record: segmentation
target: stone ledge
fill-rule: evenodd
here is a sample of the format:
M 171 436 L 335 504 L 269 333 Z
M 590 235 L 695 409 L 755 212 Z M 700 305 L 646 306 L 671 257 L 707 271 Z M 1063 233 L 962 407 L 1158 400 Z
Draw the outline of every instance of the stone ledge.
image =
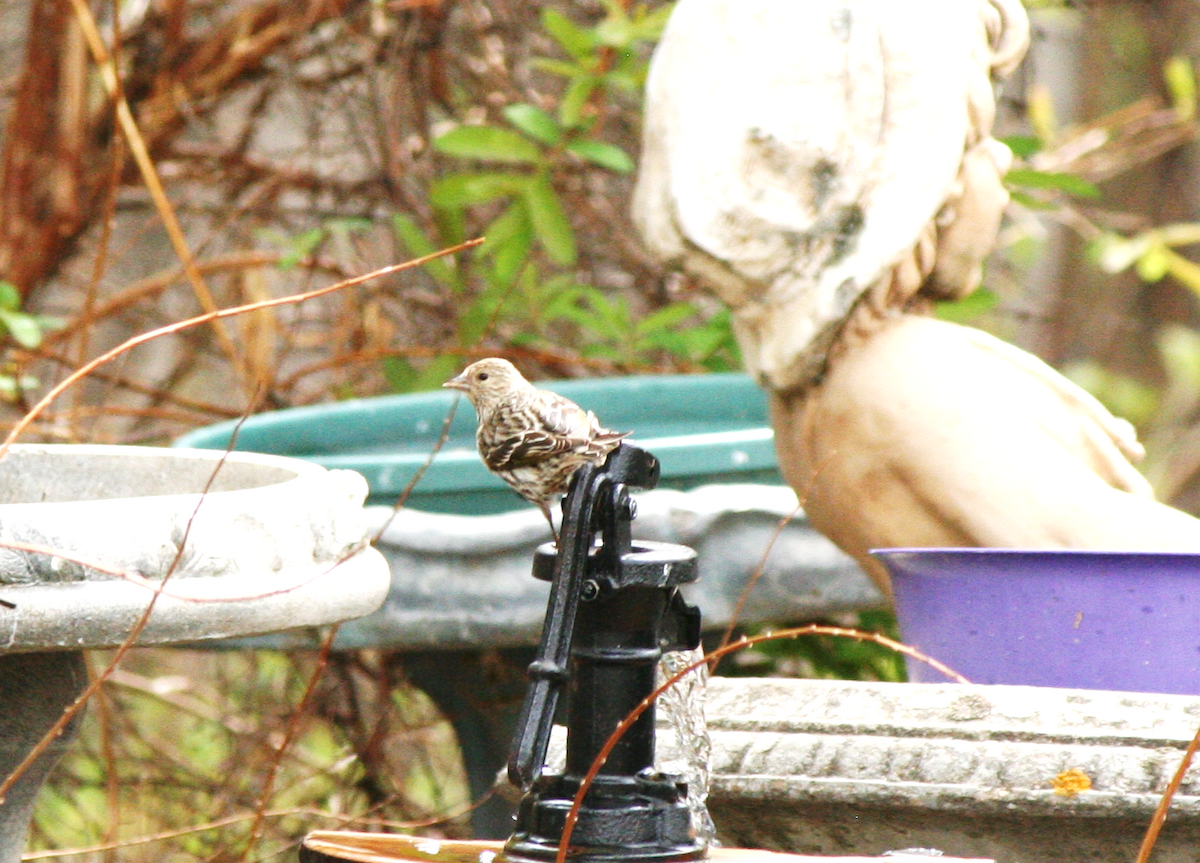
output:
M 1061 863 L 1065 861 L 1128 861 L 1200 721 L 1200 697 L 1021 687 L 718 678 L 710 682 L 707 711 L 713 746 L 713 784 L 709 804 L 723 839 L 797 853 L 877 855 L 890 848 L 931 847 L 962 856 L 992 857 L 999 863 Z M 1156 853 L 1156 863 L 1194 863 L 1200 832 L 1200 769 L 1193 765 L 1177 795 Z M 1055 792 L 1055 778 L 1069 770 L 1083 771 L 1093 787 L 1069 797 Z

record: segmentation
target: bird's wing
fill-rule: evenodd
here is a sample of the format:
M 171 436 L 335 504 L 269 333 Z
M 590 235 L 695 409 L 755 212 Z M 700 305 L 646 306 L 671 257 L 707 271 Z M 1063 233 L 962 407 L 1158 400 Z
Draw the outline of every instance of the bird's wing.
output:
M 586 452 L 592 441 L 591 422 L 595 419 L 570 401 L 553 393 L 543 392 L 540 397 L 523 408 L 505 412 L 494 419 L 495 433 L 484 459 L 491 470 L 507 470 L 536 464 L 551 456 L 570 451 Z

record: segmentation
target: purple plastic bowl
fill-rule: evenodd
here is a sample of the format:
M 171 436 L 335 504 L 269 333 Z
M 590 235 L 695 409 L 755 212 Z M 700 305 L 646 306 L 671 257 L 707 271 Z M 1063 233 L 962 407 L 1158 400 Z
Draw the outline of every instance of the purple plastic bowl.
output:
M 975 683 L 1008 684 L 1200 695 L 1200 554 L 1058 550 L 964 549 L 884 549 L 871 552 L 892 574 L 899 628 L 906 643 L 937 659 Z M 909 679 L 915 682 L 944 682 L 947 678 L 926 664 L 908 659 Z

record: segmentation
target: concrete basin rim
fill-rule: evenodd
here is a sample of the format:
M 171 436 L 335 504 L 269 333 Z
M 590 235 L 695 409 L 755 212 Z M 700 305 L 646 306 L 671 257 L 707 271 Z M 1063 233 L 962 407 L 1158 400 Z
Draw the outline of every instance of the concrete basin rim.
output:
M 233 579 L 204 579 L 188 586 L 203 597 L 201 602 L 167 595 L 160 596 L 138 645 L 175 644 L 323 626 L 372 613 L 384 603 L 390 586 L 390 571 L 383 557 L 368 545 L 335 564 L 323 562 L 257 577 Z M 32 584 L 7 587 L 3 595 L 17 600 L 18 610 L 7 613 L 16 616 L 7 623 L 0 618 L 0 654 L 114 648 L 126 640 L 128 629 L 143 613 L 152 591 L 129 582 L 86 582 L 86 595 L 81 584 Z M 104 631 L 97 637 L 82 636 L 77 617 L 64 612 L 80 612 L 79 597 L 103 609 L 103 622 L 93 628 Z M 354 583 L 359 590 L 344 590 L 346 583 Z M 105 602 L 93 602 L 98 590 Z M 233 591 L 227 598 L 220 595 L 222 590 Z M 31 617 L 23 609 L 38 609 Z M 252 608 L 253 614 L 239 613 Z
M 171 459 L 175 457 L 214 462 L 226 461 L 252 464 L 262 464 L 309 474 L 322 474 L 330 471 L 317 463 L 294 456 L 264 453 L 246 450 L 224 450 L 220 449 L 156 446 L 125 444 L 63 444 L 35 443 L 13 443 L 9 449 L 9 453 L 89 454 L 93 452 L 99 455 L 120 455 L 135 458 L 158 458 Z
M 290 498 L 293 486 L 298 483 L 319 482 L 332 475 L 352 473 L 348 471 L 327 468 L 315 463 L 294 457 L 253 452 L 106 444 L 30 444 L 13 444 L 9 452 L 13 455 L 84 456 L 91 454 L 132 459 L 160 459 L 194 463 L 198 462 L 211 464 L 215 470 L 219 464 L 228 463 L 269 468 L 288 474 L 262 483 L 241 488 L 174 492 L 68 500 L 0 502 L 0 513 L 31 506 L 40 508 L 130 504 L 153 501 L 165 506 L 167 501 L 193 501 L 202 495 L 220 500 L 227 499 L 230 495 L 269 494 Z

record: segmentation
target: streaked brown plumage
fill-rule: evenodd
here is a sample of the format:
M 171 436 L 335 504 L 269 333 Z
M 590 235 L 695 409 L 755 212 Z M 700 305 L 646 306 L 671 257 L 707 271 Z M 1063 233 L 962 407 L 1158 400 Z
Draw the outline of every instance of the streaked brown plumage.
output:
M 462 390 L 475 407 L 478 421 L 476 437 L 479 452 L 485 464 L 524 498 L 541 509 L 557 538 L 550 512 L 550 505 L 567 490 L 572 474 L 584 464 L 601 462 L 627 434 L 603 429 L 593 413 L 552 392 L 536 389 L 509 361 L 498 358 L 487 358 L 474 363 L 442 386 Z

